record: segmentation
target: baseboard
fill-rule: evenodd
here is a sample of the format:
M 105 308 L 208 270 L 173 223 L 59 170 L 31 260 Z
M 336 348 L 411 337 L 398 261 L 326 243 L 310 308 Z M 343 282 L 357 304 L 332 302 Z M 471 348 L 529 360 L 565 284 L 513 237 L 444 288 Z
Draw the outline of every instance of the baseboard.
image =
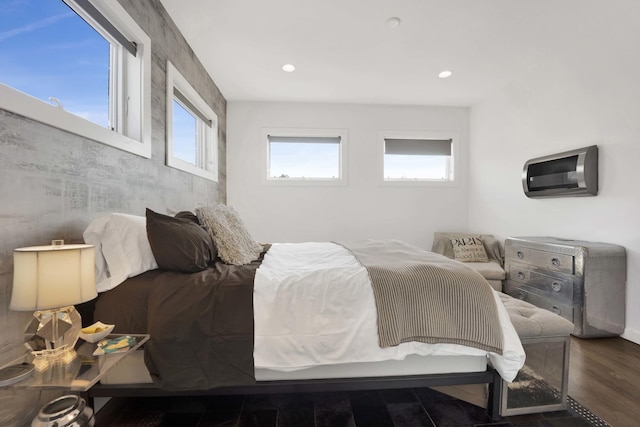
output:
M 624 332 L 621 336 L 623 338 L 630 341 L 635 343 L 636 344 L 640 344 L 640 332 L 632 330 L 628 328 L 626 328 Z

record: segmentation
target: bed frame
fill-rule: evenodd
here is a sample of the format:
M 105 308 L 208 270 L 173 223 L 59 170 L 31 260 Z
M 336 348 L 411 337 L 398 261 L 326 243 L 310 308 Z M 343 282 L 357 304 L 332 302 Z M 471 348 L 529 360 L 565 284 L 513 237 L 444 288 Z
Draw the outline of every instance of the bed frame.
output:
M 500 419 L 500 407 L 503 388 L 503 382 L 498 372 L 490 366 L 485 372 L 457 373 L 387 377 L 346 378 L 336 379 L 259 381 L 254 385 L 223 387 L 207 390 L 167 391 L 159 388 L 152 384 L 122 384 L 112 385 L 98 384 L 82 394 L 86 401 L 93 407 L 93 398 L 98 397 L 128 397 L 226 395 L 326 392 L 364 390 L 394 389 L 473 384 L 488 384 L 488 392 L 487 413 L 493 421 Z

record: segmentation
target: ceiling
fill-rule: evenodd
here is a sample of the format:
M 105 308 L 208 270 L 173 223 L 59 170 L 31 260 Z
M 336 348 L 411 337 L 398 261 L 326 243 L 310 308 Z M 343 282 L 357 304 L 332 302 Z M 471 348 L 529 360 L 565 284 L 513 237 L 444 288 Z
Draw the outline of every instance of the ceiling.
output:
M 635 0 L 427 0 L 160 0 L 228 101 L 288 101 L 418 105 L 470 106 L 513 81 L 541 68 L 557 65 L 569 55 L 591 55 L 608 48 L 612 39 L 621 35 L 616 31 L 627 19 L 624 8 Z M 395 16 L 402 21 L 396 28 L 389 28 L 386 21 Z M 449 79 L 439 79 L 438 72 L 449 69 L 454 73 Z M 285 73 L 281 67 L 288 63 L 295 65 L 296 71 Z M 637 21 L 638 7 L 631 8 Z

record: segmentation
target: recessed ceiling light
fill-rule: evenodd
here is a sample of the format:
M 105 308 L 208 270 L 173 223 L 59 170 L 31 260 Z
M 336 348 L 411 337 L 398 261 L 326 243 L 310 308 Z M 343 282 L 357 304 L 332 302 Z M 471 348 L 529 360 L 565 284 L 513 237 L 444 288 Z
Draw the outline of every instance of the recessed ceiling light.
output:
M 291 72 L 295 71 L 295 66 L 291 64 L 286 64 L 282 66 L 282 70 L 286 72 Z
M 448 70 L 441 71 L 438 75 L 439 78 L 444 79 L 449 77 L 452 75 L 452 71 Z
M 401 22 L 400 18 L 396 17 L 390 17 L 386 22 L 386 26 L 390 29 L 394 29 L 398 27 L 401 23 Z

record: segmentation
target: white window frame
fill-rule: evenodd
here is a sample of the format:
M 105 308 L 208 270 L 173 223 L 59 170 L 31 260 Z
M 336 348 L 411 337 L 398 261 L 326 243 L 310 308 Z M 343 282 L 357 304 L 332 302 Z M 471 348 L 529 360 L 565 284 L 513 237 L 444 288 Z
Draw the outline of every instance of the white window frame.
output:
M 114 85 L 112 80 L 111 85 L 115 91 L 110 91 L 110 97 L 119 96 L 115 113 L 109 114 L 116 118 L 116 123 L 112 124 L 113 129 L 106 128 L 18 90 L 0 83 L 0 108 L 77 135 L 147 158 L 151 158 L 151 40 L 133 19 L 117 1 L 110 2 L 90 0 L 91 4 L 101 13 L 126 37 L 137 44 L 137 57 L 122 53 L 125 49 L 121 46 L 116 48 L 117 53 L 111 55 L 112 67 L 116 67 L 119 73 L 111 73 L 117 80 Z M 96 29 L 97 24 L 79 8 L 73 8 Z M 111 42 L 115 41 L 98 28 L 98 32 Z M 110 98 L 110 106 L 114 104 Z
M 348 132 L 346 129 L 299 128 L 298 128 L 263 128 L 261 131 L 261 139 L 263 146 L 262 151 L 263 155 L 261 172 L 263 185 L 286 186 L 342 186 L 347 185 L 347 174 Z M 270 164 L 269 135 L 275 135 L 285 137 L 340 137 L 339 150 L 339 178 L 274 178 L 270 176 Z
M 166 143 L 166 165 L 203 178 L 216 182 L 218 181 L 218 118 L 213 110 L 175 67 L 171 62 L 167 61 L 167 115 L 166 126 L 167 130 Z M 179 104 L 195 117 L 198 131 L 196 137 L 196 165 L 173 156 L 173 104 L 175 97 L 174 90 L 176 90 L 191 103 L 191 107 L 186 105 L 178 100 Z M 206 118 L 210 125 L 206 124 L 201 117 Z M 191 111 L 192 107 L 198 111 Z
M 379 175 L 381 185 L 388 186 L 440 186 L 444 187 L 451 186 L 457 186 L 459 179 L 459 158 L 458 154 L 459 136 L 457 132 L 441 131 L 397 130 L 382 130 L 378 132 L 379 148 Z M 385 153 L 385 138 L 394 139 L 427 139 L 440 140 L 451 139 L 451 154 L 450 173 L 451 179 L 442 180 L 438 179 L 397 179 L 387 180 L 384 167 Z

